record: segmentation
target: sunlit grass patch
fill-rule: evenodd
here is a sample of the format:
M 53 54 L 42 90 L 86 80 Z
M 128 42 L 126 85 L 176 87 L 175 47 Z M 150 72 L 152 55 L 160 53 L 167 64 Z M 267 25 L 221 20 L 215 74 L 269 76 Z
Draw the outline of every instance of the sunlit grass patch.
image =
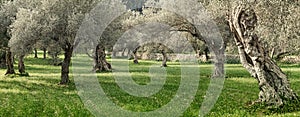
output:
M 12 115 L 21 116 L 25 115 L 34 116 L 93 116 L 92 113 L 87 110 L 79 96 L 73 79 L 73 75 L 80 74 L 80 72 L 72 73 L 70 74 L 72 83 L 66 86 L 58 85 L 60 78 L 60 66 L 53 66 L 49 64 L 49 59 L 36 59 L 29 57 L 25 59 L 26 71 L 31 75 L 27 77 L 18 77 L 10 78 L 4 76 L 5 69 L 0 69 L 0 102 L 1 106 L 0 111 L 0 116 L 8 116 Z M 138 112 L 146 112 L 158 109 L 169 103 L 175 96 L 182 79 L 181 78 L 181 69 L 184 68 L 179 62 L 169 62 L 167 68 L 161 68 L 161 70 L 165 70 L 166 76 L 166 82 L 162 89 L 157 93 L 148 97 L 139 97 L 133 96 L 122 90 L 116 82 L 112 72 L 94 73 L 93 75 L 97 76 L 98 81 L 110 100 L 123 109 Z M 223 90 L 212 110 L 206 115 L 211 117 L 220 116 L 267 116 L 266 113 L 259 111 L 255 111 L 257 108 L 247 108 L 248 103 L 257 99 L 259 90 L 257 81 L 240 65 L 236 64 L 225 65 L 226 71 L 226 78 Z M 200 77 L 199 84 L 196 95 L 190 106 L 184 113 L 182 116 L 190 117 L 191 116 L 198 116 L 199 110 L 206 95 L 206 92 L 209 85 L 213 68 L 213 64 L 200 64 L 199 67 Z M 134 82 L 140 85 L 146 85 L 151 82 L 150 73 L 150 68 L 159 66 L 161 62 L 153 61 L 145 61 L 141 60 L 139 64 L 133 64 L 132 61 L 124 60 L 129 62 L 129 70 Z M 300 95 L 300 67 L 288 65 L 280 65 L 283 66 L 283 71 L 288 74 L 292 88 Z M 72 66 L 82 70 L 91 70 L 87 72 L 83 72 L 82 76 L 90 77 L 92 72 L 92 66 Z M 287 112 L 283 113 L 269 113 L 269 116 L 292 116 L 300 114 L 298 111 Z M 189 68 L 198 66 L 184 66 Z M 180 107 L 174 107 L 175 109 Z

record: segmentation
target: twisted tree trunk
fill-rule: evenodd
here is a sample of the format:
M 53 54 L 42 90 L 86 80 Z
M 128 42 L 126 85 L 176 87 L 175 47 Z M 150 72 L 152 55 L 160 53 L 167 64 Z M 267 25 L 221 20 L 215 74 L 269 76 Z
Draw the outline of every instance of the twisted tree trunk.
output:
M 14 68 L 14 64 L 12 52 L 8 49 L 6 52 L 6 62 L 7 70 L 5 75 L 14 74 L 15 74 Z
M 168 60 L 166 52 L 164 50 L 161 52 L 163 56 L 162 65 L 160 66 L 164 67 L 167 67 L 167 58 Z
M 62 63 L 61 76 L 61 80 L 60 84 L 68 84 L 70 82 L 69 77 L 69 67 L 71 63 L 71 60 L 73 52 L 73 47 L 71 46 L 64 48 L 65 53 L 64 54 L 64 59 Z
M 140 63 L 138 62 L 138 58 L 137 53 L 138 49 L 142 46 L 138 46 L 138 47 L 134 49 L 132 53 L 133 53 L 133 58 L 134 58 L 133 62 L 136 64 Z
M 95 66 L 94 64 L 94 69 L 96 72 L 109 71 L 112 69 L 110 64 L 107 62 L 106 58 L 105 47 L 100 44 L 98 44 L 96 48 L 96 50 L 94 58 Z
M 21 55 L 19 56 L 18 65 L 18 69 L 20 74 L 25 74 L 25 70 L 24 59 L 25 55 Z
M 231 30 L 235 37 L 235 41 L 237 45 L 241 61 L 244 67 L 250 72 L 252 76 L 256 78 L 259 84 L 259 89 L 260 89 L 258 102 L 261 102 L 270 105 L 275 106 L 279 106 L 283 105 L 289 101 L 294 100 L 298 100 L 298 97 L 293 91 L 290 87 L 290 85 L 286 75 L 283 72 L 270 57 L 263 47 L 258 37 L 255 33 L 255 27 L 257 23 L 257 17 L 253 9 L 249 8 L 249 6 L 241 5 L 234 9 L 229 20 L 230 24 Z

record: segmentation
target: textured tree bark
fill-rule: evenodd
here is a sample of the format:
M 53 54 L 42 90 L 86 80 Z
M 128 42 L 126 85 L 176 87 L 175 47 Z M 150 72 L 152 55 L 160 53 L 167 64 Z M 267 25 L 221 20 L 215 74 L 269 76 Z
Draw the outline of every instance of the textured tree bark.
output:
M 110 71 L 112 69 L 110 64 L 107 62 L 106 58 L 105 47 L 100 44 L 98 44 L 96 48 L 96 50 L 94 58 L 95 65 L 94 66 L 94 71 L 99 72 L 106 71 Z
M 65 85 L 63 84 L 68 84 L 70 82 L 69 77 L 69 68 L 71 61 L 73 51 L 73 47 L 69 47 L 63 50 L 65 51 L 64 55 L 64 59 L 62 63 L 61 76 L 61 80 L 60 84 Z
M 160 66 L 164 67 L 167 67 L 167 58 L 168 60 L 166 52 L 164 50 L 161 52 L 163 56 L 162 65 Z
M 231 30 L 235 37 L 235 41 L 237 45 L 241 61 L 244 67 L 249 71 L 252 76 L 256 78 L 259 84 L 259 89 L 260 89 L 258 102 L 264 103 L 268 105 L 277 106 L 281 106 L 289 101 L 294 100 L 298 100 L 298 97 L 293 91 L 290 87 L 290 85 L 286 75 L 283 72 L 270 57 L 263 47 L 258 37 L 255 33 L 255 27 L 257 23 L 257 17 L 253 9 L 248 6 L 244 5 L 238 5 L 233 11 L 229 20 L 230 24 Z
M 25 55 L 20 55 L 19 58 L 18 63 L 18 67 L 19 73 L 24 74 L 25 74 L 25 70 L 24 59 Z
M 7 50 L 6 53 L 6 62 L 7 70 L 5 75 L 14 74 L 15 74 L 14 68 L 14 64 L 12 52 L 9 50 Z

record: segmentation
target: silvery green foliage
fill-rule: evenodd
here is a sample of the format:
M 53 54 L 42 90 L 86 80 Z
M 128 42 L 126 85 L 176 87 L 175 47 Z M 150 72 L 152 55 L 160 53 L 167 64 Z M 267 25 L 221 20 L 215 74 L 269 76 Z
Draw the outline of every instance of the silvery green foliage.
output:
M 300 14 L 298 11 L 300 10 L 299 4 L 300 6 L 300 4 L 299 0 L 295 0 L 287 1 L 286 0 L 282 1 L 274 0 L 270 0 L 272 1 L 260 1 L 256 4 L 255 9 L 259 18 L 260 22 L 259 21 L 258 33 L 263 39 L 262 41 L 267 45 L 266 47 L 270 53 L 273 51 L 275 56 L 281 53 L 283 53 L 299 55 L 300 47 L 300 32 L 299 34 L 300 26 L 300 21 L 299 23 L 300 17 L 299 18 Z
M 189 45 L 187 44 L 182 44 L 182 42 L 188 42 L 187 40 L 194 45 L 197 45 L 193 48 L 199 48 L 197 44 L 200 40 L 198 40 L 202 38 L 197 37 L 193 37 L 192 34 L 195 34 L 195 27 L 189 22 L 181 16 L 166 10 L 160 10 L 162 9 L 148 7 L 148 8 L 144 7 L 139 11 L 134 11 L 136 10 L 129 11 L 128 15 L 129 15 L 127 19 L 123 20 L 122 21 L 122 28 L 126 30 L 128 30 L 132 28 L 133 27 L 140 25 L 141 27 L 133 29 L 141 33 L 140 35 L 145 34 L 142 36 L 138 36 L 138 35 L 134 36 L 129 40 L 132 42 L 126 42 L 129 43 L 134 43 L 134 38 L 136 43 L 142 43 L 137 41 L 142 38 L 147 40 L 147 38 L 147 37 L 151 37 L 152 38 L 148 40 L 159 42 L 163 42 L 163 44 L 167 44 L 165 43 L 171 44 L 176 51 L 176 48 L 183 48 L 181 47 L 177 47 L 178 45 L 182 46 L 185 45 Z M 155 27 L 153 22 L 157 22 L 162 24 L 159 25 L 167 25 L 169 26 L 159 27 Z M 163 32 L 159 34 L 149 35 L 152 32 Z M 153 45 L 153 47 L 158 47 L 152 51 L 158 50 L 160 50 L 161 47 Z M 147 1 L 146 5 L 152 4 L 151 1 Z M 186 52 L 191 52 L 194 50 L 186 50 Z M 154 38 L 156 37 L 165 37 L 163 38 Z M 146 44 L 147 41 L 142 42 Z M 147 26 L 147 22 L 148 23 L 148 29 Z M 147 34 L 148 32 L 148 35 L 144 35 Z M 181 40 L 184 39 L 186 40 Z
M 15 5 L 13 2 L 7 1 L 9 2 L 3 2 L 5 3 L 1 4 L 0 15 L 0 41 L 1 39 L 0 44 L 0 48 L 5 49 L 7 48 L 7 44 L 10 38 L 9 31 L 9 25 L 13 22 L 15 18 L 14 17 L 16 12 Z
M 38 31 L 39 31 L 41 27 L 39 26 L 38 21 L 33 18 L 38 13 L 37 11 L 33 11 L 29 9 L 26 9 L 20 8 L 17 14 L 17 19 L 11 26 L 12 30 L 11 31 L 12 36 L 10 41 L 9 44 L 10 48 L 11 46 L 11 51 L 16 52 L 14 53 L 24 54 L 28 53 L 32 48 L 32 46 L 36 41 L 39 37 L 39 35 Z M 26 24 L 26 25 L 23 24 L 27 23 Z
M 41 36 L 46 37 L 52 39 L 56 41 L 57 41 L 61 48 L 66 48 L 66 46 L 70 44 L 73 45 L 75 36 L 80 24 L 84 17 L 84 13 L 81 9 L 81 8 L 80 4 L 84 4 L 84 2 L 69 0 L 43 0 L 42 3 L 41 8 L 37 9 L 39 13 L 38 15 L 37 13 L 37 20 L 39 20 L 42 27 L 40 31 L 42 32 Z
M 259 18 L 259 23 L 257 29 L 257 34 L 262 37 L 261 41 L 263 41 L 266 46 L 265 48 L 270 54 L 274 48 L 274 55 L 286 52 L 290 54 L 299 55 L 300 47 L 300 36 L 299 32 L 300 22 L 299 23 L 300 18 L 299 16 L 300 4 L 299 0 L 282 0 L 284 1 L 274 0 L 263 1 L 253 0 L 225 0 L 221 1 L 217 0 L 199 0 L 204 6 L 211 16 L 216 22 L 219 27 L 220 31 L 222 34 L 225 41 L 226 41 L 226 36 L 228 36 L 228 31 L 226 21 L 225 21 L 229 11 L 232 9 L 232 6 L 236 6 L 238 3 L 242 3 L 250 4 L 253 8 L 257 14 Z M 235 45 L 230 44 L 233 40 L 229 33 L 229 42 L 227 48 L 227 52 L 232 53 L 236 52 Z
M 16 16 L 18 11 L 23 8 L 24 9 L 29 9 L 39 5 L 35 0 L 16 0 L 12 1 L 5 1 L 2 5 L 1 3 L 0 18 L 0 36 L 3 41 L 1 42 L 6 42 L 6 44 L 2 45 L 3 46 L 7 47 L 7 43 L 10 38 L 11 38 L 11 29 L 10 25 L 16 20 Z
M 12 35 L 14 37 L 11 43 L 11 48 L 14 45 L 24 44 L 24 49 L 26 45 L 35 43 L 37 39 L 30 39 L 27 41 L 17 38 L 28 38 L 35 35 L 41 37 L 40 39 L 59 38 L 58 42 L 62 45 L 66 44 L 66 40 L 71 43 L 73 42 L 74 34 L 78 28 L 78 24 L 80 24 L 86 12 L 88 12 L 97 2 L 97 0 L 80 1 L 78 0 L 64 0 L 60 1 L 56 0 L 43 0 L 39 1 L 33 0 L 16 0 L 12 2 L 9 1 L 2 4 L 0 14 L 0 27 L 1 47 L 8 44 L 6 43 Z M 259 23 L 258 32 L 270 49 L 275 48 L 277 53 L 293 51 L 296 55 L 300 48 L 299 45 L 299 29 L 300 25 L 299 20 L 299 1 L 279 1 L 273 0 L 271 1 L 256 1 L 256 3 L 252 3 L 261 21 Z M 225 22 L 227 12 L 235 2 L 235 0 L 225 1 L 220 1 L 214 0 L 210 1 L 204 0 L 199 0 L 210 14 L 211 17 L 216 21 L 223 36 L 228 36 Z M 167 13 L 160 12 L 157 16 L 150 18 L 153 15 L 150 9 L 148 11 L 144 10 L 143 14 L 147 14 L 147 20 L 155 20 L 160 19 L 163 17 L 168 17 L 164 19 L 171 19 L 170 22 L 179 21 L 180 20 L 172 20 L 173 18 Z M 133 25 L 136 23 L 142 22 L 143 18 L 139 12 L 133 12 L 129 18 L 123 23 Z M 121 33 L 123 29 L 121 29 L 114 33 L 105 33 L 104 38 L 115 36 Z M 36 29 L 41 29 L 30 35 L 22 35 L 20 34 L 34 32 L 29 30 L 34 28 L 36 23 L 39 25 Z M 149 6 L 156 3 L 156 0 L 148 0 L 147 3 L 141 2 L 139 5 L 145 4 Z M 18 34 L 18 29 L 12 29 L 13 28 L 28 26 L 28 30 L 24 30 Z M 26 21 L 31 12 L 34 17 L 29 17 L 33 19 L 27 22 Z M 16 20 L 21 20 L 11 26 L 12 31 L 9 30 L 11 24 Z M 114 30 L 120 27 L 119 22 L 111 25 L 117 26 Z M 127 7 L 131 9 L 132 4 L 128 3 Z M 14 52 L 19 49 L 13 48 Z M 106 32 L 110 32 L 108 28 Z M 21 19 L 16 19 L 18 16 Z M 22 21 L 25 26 L 22 26 Z M 109 42 L 104 45 L 109 45 Z M 23 40 L 19 42 L 16 40 Z M 24 42 L 30 42 L 30 43 L 22 43 Z M 24 19 L 20 17 L 26 17 Z
M 27 4 L 27 8 L 22 5 L 16 6 L 17 10 L 13 9 L 13 10 L 16 14 L 16 19 L 12 25 L 10 26 L 12 30 L 11 31 L 12 38 L 9 44 L 13 51 L 19 53 L 26 53 L 30 51 L 35 44 L 40 43 L 55 41 L 58 46 L 64 49 L 68 46 L 72 45 L 74 42 L 75 36 L 80 25 L 84 18 L 86 12 L 88 12 L 97 2 L 97 0 L 87 0 L 83 1 L 77 0 L 43 0 L 39 1 L 33 0 L 22 0 L 22 2 L 16 1 L 15 4 Z

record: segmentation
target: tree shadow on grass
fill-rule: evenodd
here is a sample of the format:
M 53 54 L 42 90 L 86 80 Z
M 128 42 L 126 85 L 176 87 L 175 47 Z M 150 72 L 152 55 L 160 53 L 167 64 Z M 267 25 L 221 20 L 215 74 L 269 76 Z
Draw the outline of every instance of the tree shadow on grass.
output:
M 87 115 L 91 116 L 90 112 L 84 108 L 84 106 L 81 101 L 79 96 L 77 95 L 77 91 L 74 83 L 69 84 L 71 85 L 65 86 L 57 85 L 58 79 L 47 79 L 41 78 L 35 79 L 29 78 L 31 79 L 0 79 L 0 91 L 2 91 L 0 97 L 0 103 L 4 102 L 0 109 L 0 115 L 9 116 L 13 115 L 16 116 L 32 115 L 33 116 L 47 116 L 51 115 L 56 112 L 58 112 L 57 114 L 61 116 L 75 115 L 82 116 L 87 116 Z
M 59 86 L 56 84 L 51 83 L 59 81 L 55 79 L 35 79 L 33 80 L 25 80 L 21 81 L 15 80 L 0 80 L 0 83 L 5 85 L 1 87 L 5 88 L 15 88 L 24 89 L 28 91 L 41 91 L 46 89 L 59 91 L 63 91 L 67 89 L 74 89 L 75 91 L 75 87 L 72 85 L 67 88 L 65 87 Z
M 26 66 L 27 72 L 29 72 L 30 75 L 30 73 L 34 73 L 49 74 L 55 74 L 60 73 L 60 68 L 56 67 L 52 67 L 50 66 L 48 67 L 46 66 L 42 68 L 43 67 L 28 66 Z

